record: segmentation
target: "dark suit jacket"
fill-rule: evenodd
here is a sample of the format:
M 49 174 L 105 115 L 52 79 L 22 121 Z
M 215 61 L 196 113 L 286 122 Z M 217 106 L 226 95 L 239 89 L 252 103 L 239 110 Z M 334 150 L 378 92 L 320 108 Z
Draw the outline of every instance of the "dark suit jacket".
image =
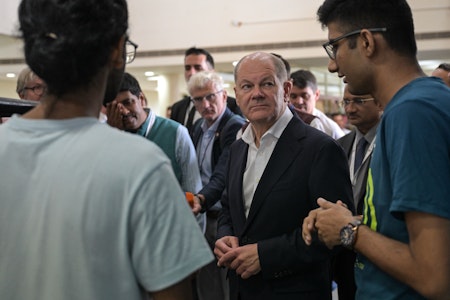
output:
M 186 114 L 191 100 L 189 96 L 185 96 L 184 98 L 176 102 L 172 105 L 171 115 L 171 119 L 176 121 L 184 125 L 188 128 L 189 133 L 192 135 L 193 126 L 186 126 L 185 121 Z M 242 116 L 242 113 L 239 107 L 237 106 L 235 98 L 231 97 L 227 97 L 227 106 L 232 112 L 241 116 Z
M 212 207 L 217 201 L 219 201 L 225 185 L 226 174 L 228 169 L 229 147 L 236 139 L 237 132 L 241 129 L 245 121 L 242 117 L 233 113 L 229 108 L 226 108 L 215 134 L 212 149 L 212 158 L 211 160 L 213 172 L 207 185 L 205 185 L 199 193 L 205 196 L 205 204 L 203 207 L 202 211 L 205 211 Z M 203 132 L 200 126 L 202 122 L 201 118 L 195 123 L 192 136 L 194 145 L 196 148 L 202 136 Z
M 331 299 L 330 260 L 333 252 L 316 240 L 311 246 L 306 246 L 302 238 L 301 231 L 302 222 L 309 212 L 317 207 L 316 198 L 321 197 L 331 201 L 343 200 L 353 210 L 351 185 L 349 177 L 347 160 L 340 146 L 329 136 L 307 125 L 295 116 L 283 132 L 266 167 L 255 192 L 248 218 L 245 217 L 243 201 L 243 175 L 245 170 L 248 150 L 248 145 L 240 139 L 231 146 L 227 187 L 222 196 L 222 210 L 218 222 L 218 238 L 226 236 L 237 236 L 241 245 L 257 243 L 261 268 L 261 272 L 244 281 L 232 271 L 229 272 L 231 295 L 232 300 L 238 299 L 238 293 L 241 300 L 252 299 L 270 300 L 287 299 Z

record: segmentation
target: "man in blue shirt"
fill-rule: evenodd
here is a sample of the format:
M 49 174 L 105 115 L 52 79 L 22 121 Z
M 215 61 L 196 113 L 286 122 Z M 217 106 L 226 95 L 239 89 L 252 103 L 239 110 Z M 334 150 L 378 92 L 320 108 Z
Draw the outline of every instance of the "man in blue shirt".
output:
M 343 78 L 352 94 L 371 94 L 385 109 L 379 126 L 369 171 L 362 222 L 343 206 L 319 199 L 320 208 L 311 212 L 303 223 L 303 238 L 308 245 L 313 242 L 311 231 L 317 231 L 318 237 L 330 247 L 341 244 L 358 252 L 355 273 L 358 299 L 450 299 L 450 161 L 449 157 L 450 149 L 450 89 L 439 79 L 425 76 L 417 61 L 417 53 L 411 9 L 405 0 L 343 0 L 326 0 L 318 11 L 319 21 L 329 29 L 329 41 L 323 45 L 330 58 L 328 69 Z

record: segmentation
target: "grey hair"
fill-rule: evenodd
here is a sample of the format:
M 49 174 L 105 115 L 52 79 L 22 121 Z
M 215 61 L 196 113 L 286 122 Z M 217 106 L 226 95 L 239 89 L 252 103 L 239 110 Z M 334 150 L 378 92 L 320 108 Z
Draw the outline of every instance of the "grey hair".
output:
M 190 78 L 187 84 L 189 93 L 192 94 L 195 90 L 204 89 L 212 85 L 218 90 L 223 90 L 223 86 L 224 84 L 223 80 L 221 76 L 215 72 L 211 71 L 203 71 L 195 74 Z
M 37 76 L 29 67 L 25 67 L 20 73 L 17 80 L 16 91 L 18 95 L 22 94 L 24 90 L 27 83 L 32 80 Z

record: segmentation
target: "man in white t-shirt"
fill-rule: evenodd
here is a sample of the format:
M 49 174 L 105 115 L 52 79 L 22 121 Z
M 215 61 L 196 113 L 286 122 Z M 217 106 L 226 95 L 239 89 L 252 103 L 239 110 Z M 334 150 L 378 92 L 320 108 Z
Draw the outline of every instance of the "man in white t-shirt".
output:
M 1 168 L 9 173 L 0 180 L 0 299 L 71 300 L 118 299 L 137 300 L 148 299 L 149 294 L 153 300 L 191 299 L 190 275 L 214 259 L 171 168 L 170 161 L 156 145 L 140 137 L 120 131 L 98 121 L 98 117 L 103 100 L 110 102 L 117 94 L 126 63 L 134 59 L 136 46 L 127 37 L 128 19 L 126 0 L 86 0 L 80 1 L 22 0 L 19 9 L 19 18 L 21 34 L 24 40 L 25 58 L 31 69 L 47 83 L 47 90 L 37 106 L 21 117 L 16 115 L 0 127 L 0 156 Z

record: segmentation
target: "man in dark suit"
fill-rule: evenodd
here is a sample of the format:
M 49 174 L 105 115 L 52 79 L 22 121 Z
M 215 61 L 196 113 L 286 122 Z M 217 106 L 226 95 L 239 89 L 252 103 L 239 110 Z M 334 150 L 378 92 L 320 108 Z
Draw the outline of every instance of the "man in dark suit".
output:
M 214 60 L 210 53 L 204 49 L 192 47 L 186 50 L 184 64 L 185 71 L 184 72 L 186 82 L 188 82 L 191 76 L 202 71 L 214 71 Z M 192 134 L 193 125 L 201 116 L 196 110 L 190 99 L 190 95 L 187 95 L 182 99 L 176 102 L 172 105 L 170 118 L 184 125 L 188 128 L 189 133 Z M 236 114 L 243 115 L 236 103 L 235 98 L 227 97 L 227 104 L 231 111 Z
M 382 113 L 381 105 L 375 101 L 371 95 L 354 95 L 349 92 L 347 85 L 344 90 L 344 95 L 340 105 L 344 108 L 349 121 L 355 128 L 353 131 L 336 141 L 342 146 L 347 157 L 350 170 L 350 177 L 352 185 L 354 204 L 357 215 L 362 215 L 369 166 L 374 145 L 376 132 Z M 354 280 L 354 262 L 357 254 L 353 251 L 345 249 L 334 260 L 333 269 L 334 279 L 338 285 L 339 300 L 355 299 L 356 287 Z
M 317 198 L 327 195 L 334 200 L 352 198 L 347 161 L 341 147 L 329 136 L 305 124 L 287 108 L 292 83 L 287 80 L 285 67 L 280 59 L 270 54 L 261 52 L 248 55 L 241 59 L 235 69 L 235 90 L 238 104 L 250 123 L 239 140 L 231 146 L 226 189 L 222 196 L 222 211 L 219 217 L 218 238 L 214 252 L 219 259 L 218 264 L 229 269 L 230 299 L 271 299 L 331 299 L 330 261 L 333 252 L 319 243 L 308 249 L 301 237 L 301 221 L 316 204 Z M 350 201 L 345 204 L 352 209 L 354 204 Z
M 382 113 L 382 106 L 370 95 L 354 95 L 349 92 L 346 85 L 343 98 L 340 104 L 345 110 L 346 114 L 351 125 L 355 127 L 353 131 L 338 140 L 338 142 L 343 148 L 347 156 L 350 170 L 350 176 L 352 184 L 354 204 L 358 215 L 362 215 L 362 207 L 366 189 L 367 173 L 370 162 L 371 155 L 373 150 L 376 132 Z
M 229 147 L 236 139 L 236 134 L 245 122 L 243 118 L 233 113 L 227 106 L 227 93 L 223 86 L 223 79 L 216 72 L 199 72 L 191 77 L 188 83 L 188 89 L 191 95 L 191 100 L 197 110 L 203 118 L 195 123 L 193 131 L 193 141 L 196 149 L 202 183 L 203 187 L 194 198 L 193 213 L 206 212 L 207 219 L 205 236 L 212 250 L 216 239 L 217 227 L 217 220 L 221 206 L 218 202 L 225 186 L 225 179 L 228 165 Z M 197 291 L 199 300 L 224 300 L 228 299 L 228 287 L 225 270 L 217 268 L 217 260 L 198 271 L 197 277 Z

